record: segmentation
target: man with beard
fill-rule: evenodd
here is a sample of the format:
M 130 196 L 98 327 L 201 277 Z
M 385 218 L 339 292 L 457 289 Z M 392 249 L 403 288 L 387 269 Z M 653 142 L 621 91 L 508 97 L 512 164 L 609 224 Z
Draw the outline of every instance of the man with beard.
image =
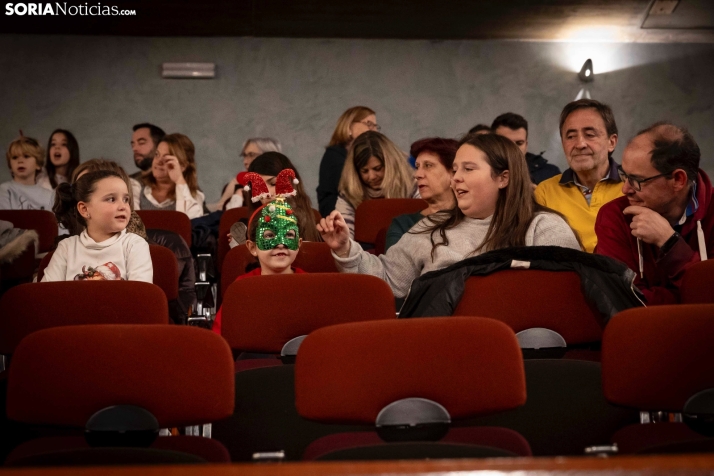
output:
M 139 180 L 143 171 L 150 170 L 154 158 L 156 154 L 157 147 L 166 134 L 161 128 L 149 123 L 142 123 L 134 126 L 131 144 L 135 163 L 140 170 L 129 177 Z

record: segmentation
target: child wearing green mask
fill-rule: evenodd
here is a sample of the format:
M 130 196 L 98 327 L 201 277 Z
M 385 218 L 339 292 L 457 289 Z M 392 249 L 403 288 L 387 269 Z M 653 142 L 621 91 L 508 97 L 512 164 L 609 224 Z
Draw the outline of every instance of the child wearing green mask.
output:
M 255 210 L 249 221 L 246 245 L 250 253 L 257 258 L 260 266 L 248 273 L 239 276 L 236 280 L 263 275 L 305 273 L 302 269 L 290 267 L 297 256 L 302 240 L 300 236 L 297 218 L 292 209 L 284 198 L 295 193 L 291 184 L 296 180 L 293 170 L 287 169 L 280 172 L 277 179 L 275 194 L 278 198 Z M 253 200 L 257 201 L 270 195 L 264 181 L 258 174 L 248 173 L 245 180 L 251 184 Z M 222 309 L 218 309 L 212 330 L 217 333 L 221 334 Z

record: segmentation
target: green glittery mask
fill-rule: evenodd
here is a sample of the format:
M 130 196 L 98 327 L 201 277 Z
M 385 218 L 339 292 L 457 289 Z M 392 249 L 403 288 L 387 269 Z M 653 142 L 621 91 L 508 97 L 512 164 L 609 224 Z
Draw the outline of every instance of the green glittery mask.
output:
M 258 249 L 264 251 L 271 250 L 281 244 L 294 251 L 298 250 L 299 240 L 300 239 L 297 218 L 289 204 L 282 197 L 264 206 L 259 217 L 256 233 L 256 242 Z

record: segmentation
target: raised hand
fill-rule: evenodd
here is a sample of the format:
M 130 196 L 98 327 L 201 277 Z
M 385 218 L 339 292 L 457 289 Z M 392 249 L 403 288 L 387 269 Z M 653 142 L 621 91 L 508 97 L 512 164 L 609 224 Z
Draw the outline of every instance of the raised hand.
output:
M 331 214 L 324 218 L 323 217 L 317 227 L 323 239 L 338 256 L 343 257 L 348 255 L 350 248 L 349 229 L 342 216 L 336 209 Z
M 661 248 L 667 240 L 673 235 L 675 231 L 667 220 L 658 213 L 649 208 L 638 206 L 630 206 L 623 210 L 624 214 L 633 216 L 630 226 L 632 235 L 638 238 L 645 243 L 654 244 Z
M 183 175 L 183 170 L 178 160 L 175 156 L 168 155 L 163 157 L 164 165 L 166 166 L 169 177 L 175 184 L 187 184 Z

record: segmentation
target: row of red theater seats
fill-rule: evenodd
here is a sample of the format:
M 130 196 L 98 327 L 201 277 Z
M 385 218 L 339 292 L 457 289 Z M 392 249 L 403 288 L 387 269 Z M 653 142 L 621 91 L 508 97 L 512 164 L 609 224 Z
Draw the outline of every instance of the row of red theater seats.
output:
M 241 280 L 232 284 L 233 291 L 226 296 L 224 314 L 228 316 L 223 332 L 235 351 L 278 352 L 286 341 L 325 324 L 364 319 L 364 316 L 394 315 L 394 305 L 390 290 L 382 280 L 367 276 L 315 273 L 308 274 L 284 287 L 268 286 L 263 277 L 258 280 Z M 578 276 L 571 272 L 555 272 L 535 270 L 507 270 L 483 277 L 472 277 L 467 282 L 464 295 L 454 314 L 489 317 L 504 321 L 516 332 L 531 328 L 547 328 L 559 333 L 571 347 L 600 341 L 602 332 L 599 316 L 585 300 L 581 292 Z M 153 319 L 162 314 L 146 304 L 164 304 L 167 300 L 144 297 L 128 299 L 130 295 L 140 296 L 146 289 L 135 283 L 120 283 L 130 290 L 119 292 L 109 283 L 94 283 L 93 293 L 56 311 L 65 313 L 57 322 L 75 323 L 90 322 L 94 313 L 117 316 L 114 322 L 121 323 L 128 316 L 143 316 L 148 310 Z M 38 283 L 20 286 L 10 291 L 0 302 L 3 316 L 15 316 L 14 324 L 0 332 L 0 341 L 14 338 L 14 345 L 28 332 L 22 326 L 34 331 L 33 319 L 46 315 L 46 310 L 76 294 L 71 291 L 77 283 Z M 711 290 L 713 262 L 706 261 L 692 267 L 685 276 L 682 293 L 687 303 L 714 302 Z M 260 329 L 264 314 L 282 316 L 275 325 L 285 333 L 279 336 L 280 345 L 267 350 L 239 340 L 250 334 L 243 331 L 246 327 Z M 167 271 L 156 275 L 167 281 L 160 287 L 169 300 L 177 293 L 176 280 L 167 272 L 170 268 L 167 263 L 161 268 Z M 175 260 L 166 248 L 152 246 L 152 259 L 163 256 L 167 262 Z M 290 299 L 277 299 L 276 289 L 284 289 Z M 12 348 L 0 348 L 0 353 L 11 353 Z M 294 323 L 297 327 L 293 329 L 286 323 Z M 238 339 L 235 343 L 231 341 L 233 334 Z M 42 322 L 36 328 L 42 328 L 47 324 Z M 306 249 L 306 257 L 313 252 Z M 273 313 L 265 313 L 267 306 Z M 76 322 L 83 317 L 86 321 Z
M 621 453 L 712 450 L 714 440 L 700 436 L 683 423 L 635 424 L 639 410 L 681 413 L 694 395 L 706 402 L 714 390 L 714 348 L 709 344 L 714 317 L 713 305 L 680 305 L 626 310 L 611 320 L 603 339 L 602 389 L 599 364 L 574 360 L 523 360 L 513 330 L 493 319 L 467 317 L 397 320 L 389 318 L 324 327 L 313 332 L 302 343 L 296 364 L 234 372 L 230 349 L 220 337 L 201 329 L 160 325 L 112 325 L 60 327 L 38 331 L 24 338 L 14 353 L 7 385 L 7 415 L 14 423 L 4 430 L 7 435 L 26 425 L 51 425 L 82 429 L 95 411 L 117 404 L 138 406 L 151 412 L 161 427 L 213 422 L 214 441 L 193 437 L 158 438 L 150 450 L 89 450 L 82 437 L 65 436 L 28 441 L 13 450 L 8 464 L 31 464 L 89 460 L 105 463 L 155 457 L 164 462 L 227 461 L 228 451 L 234 461 L 247 460 L 255 453 L 282 450 L 288 459 L 312 458 L 345 459 L 505 456 L 576 454 L 587 445 L 618 443 Z M 177 459 L 164 451 L 175 450 L 191 455 Z M 701 416 L 713 416 L 704 404 Z

